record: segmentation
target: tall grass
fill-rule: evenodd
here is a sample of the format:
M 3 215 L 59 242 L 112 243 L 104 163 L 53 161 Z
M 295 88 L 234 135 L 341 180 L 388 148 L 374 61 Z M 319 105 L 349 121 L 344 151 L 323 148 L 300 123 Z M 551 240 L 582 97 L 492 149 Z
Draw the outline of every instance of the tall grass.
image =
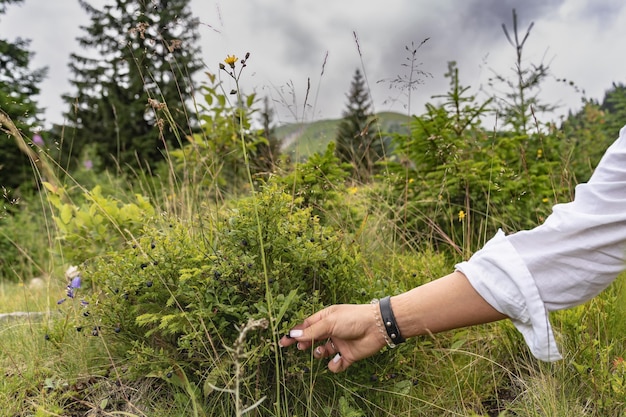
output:
M 242 322 L 235 345 L 225 346 L 225 354 L 216 353 L 226 343 L 223 335 L 212 333 L 210 322 L 202 322 L 205 337 L 204 353 L 211 360 L 209 368 L 190 375 L 183 362 L 133 346 L 142 364 L 130 362 L 120 346 L 93 320 L 88 328 L 75 325 L 85 312 L 77 302 L 66 309 L 56 305 L 66 290 L 63 272 L 71 260 L 56 240 L 64 236 L 52 226 L 51 218 L 58 215 L 42 191 L 28 210 L 17 213 L 0 229 L 0 234 L 15 247 L 15 262 L 7 268 L 13 275 L 0 284 L 0 308 L 4 312 L 24 311 L 44 314 L 0 321 L 0 358 L 3 372 L 0 376 L 0 407 L 8 415 L 70 415 L 179 416 L 240 415 L 277 416 L 414 416 L 521 415 L 526 416 L 623 415 L 626 369 L 619 360 L 626 354 L 624 308 L 626 283 L 623 276 L 595 300 L 576 309 L 554 315 L 555 327 L 562 341 L 565 360 L 554 364 L 539 364 L 529 354 L 522 339 L 510 323 L 502 322 L 421 338 L 357 364 L 341 376 L 328 373 L 323 362 L 314 361 L 311 353 L 284 352 L 278 346 L 283 316 L 291 314 L 289 300 L 275 298 L 270 281 L 271 266 L 265 258 L 264 224 L 255 205 L 254 210 L 261 260 L 267 322 Z M 401 195 L 405 205 L 390 200 L 392 171 L 383 169 L 380 182 L 332 188 L 344 204 L 322 213 L 353 243 L 364 260 L 359 292 L 352 302 L 367 302 L 370 297 L 401 292 L 445 275 L 459 259 L 466 258 L 488 238 L 486 222 L 498 220 L 499 208 L 490 203 L 491 189 L 484 196 L 489 210 L 464 219 L 458 214 L 475 212 L 471 199 L 460 202 L 443 197 L 437 204 L 436 215 L 446 218 L 443 227 L 427 214 L 412 206 L 408 192 Z M 66 185 L 68 200 L 79 205 L 84 196 L 96 212 L 107 213 L 107 206 L 88 197 L 95 184 L 120 204 L 132 201 L 134 194 L 149 195 L 164 235 L 173 240 L 176 227 L 184 228 L 190 242 L 216 242 L 218 225 L 242 195 L 257 195 L 259 182 L 252 172 L 243 114 L 240 110 L 237 135 L 247 184 L 238 190 L 224 190 L 219 177 L 227 168 L 223 160 L 206 150 L 211 139 L 204 133 L 182 154 L 168 153 L 161 172 L 134 171 L 133 176 L 97 175 L 86 170 L 65 174 L 66 184 L 54 182 L 50 188 Z M 141 232 L 131 232 L 109 216 L 104 221 L 113 224 L 105 252 L 115 252 L 115 239 L 140 246 Z M 272 381 L 260 381 L 254 355 L 269 345 L 273 364 Z M 406 234 L 416 217 L 430 226 L 426 242 L 444 242 L 425 246 L 418 236 Z M 270 336 L 251 347 L 245 339 L 269 325 Z M 242 101 L 241 68 L 232 67 L 238 106 Z M 148 364 L 170 360 L 170 372 L 160 369 L 140 375 Z M 176 299 L 172 302 L 184 316 L 191 310 Z M 413 182 L 407 171 L 400 184 L 406 191 Z M 409 71 L 409 98 L 414 85 L 414 66 Z M 276 386 L 269 402 L 266 385 Z M 284 168 L 298 173 L 301 165 Z M 294 196 L 300 184 L 294 182 Z M 484 222 L 473 227 L 471 221 Z

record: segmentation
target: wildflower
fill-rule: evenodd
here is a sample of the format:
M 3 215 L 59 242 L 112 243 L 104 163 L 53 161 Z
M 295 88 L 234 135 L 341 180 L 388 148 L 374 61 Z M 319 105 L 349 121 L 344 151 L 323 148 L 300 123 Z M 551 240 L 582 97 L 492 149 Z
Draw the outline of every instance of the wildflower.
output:
M 66 277 L 69 281 L 69 282 L 66 288 L 66 296 L 70 298 L 74 298 L 76 293 L 75 290 L 81 288 L 81 279 L 79 269 L 75 266 L 70 266 L 65 273 Z M 57 303 L 61 304 L 62 301 Z
M 68 284 L 66 293 L 68 297 L 73 298 L 74 298 L 75 294 L 75 290 L 81 288 L 81 277 L 78 275 L 73 278 L 72 279 L 70 283 Z
M 414 181 L 413 177 L 412 179 L 411 177 L 408 181 L 409 184 L 412 184 Z
M 66 298 L 63 298 L 57 301 L 57 305 L 59 305 L 65 302 L 66 300 Z
M 233 69 L 235 68 L 235 65 L 238 60 L 238 58 L 234 55 L 228 55 L 224 62 L 228 65 Z
M 93 164 L 92 160 L 88 159 L 83 162 L 83 165 L 86 170 L 91 170 L 93 168 Z
M 74 289 L 82 288 L 81 287 L 81 279 L 80 275 L 78 275 L 73 278 L 72 278 L 71 282 L 69 286 Z
M 543 152 L 542 149 L 538 149 L 537 152 L 537 159 L 541 159 L 542 157 Z
M 356 194 L 358 190 L 358 188 L 356 187 L 349 187 L 347 190 L 348 193 L 352 195 Z
M 458 217 L 459 221 L 464 221 L 462 220 L 466 217 L 466 213 L 462 210 L 460 210 L 458 214 Z
M 32 139 L 33 143 L 39 147 L 43 146 L 44 144 L 44 142 L 42 136 L 39 134 L 35 134 Z
M 542 201 L 544 203 L 548 203 L 549 201 L 549 199 L 547 198 L 543 198 Z

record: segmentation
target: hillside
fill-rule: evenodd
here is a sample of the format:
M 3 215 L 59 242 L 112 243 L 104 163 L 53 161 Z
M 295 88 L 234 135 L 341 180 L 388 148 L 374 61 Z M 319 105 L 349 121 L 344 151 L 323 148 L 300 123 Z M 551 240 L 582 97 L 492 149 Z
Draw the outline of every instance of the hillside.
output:
M 276 129 L 276 135 L 282 143 L 282 148 L 284 152 L 290 154 L 296 159 L 305 159 L 310 155 L 317 152 L 323 152 L 326 148 L 329 142 L 333 141 L 339 124 L 342 119 L 331 119 L 329 120 L 323 120 L 306 123 L 294 123 L 281 126 Z M 385 136 L 390 133 L 408 132 L 408 123 L 410 119 L 407 115 L 391 112 L 382 112 L 378 114 L 378 128 L 381 135 Z

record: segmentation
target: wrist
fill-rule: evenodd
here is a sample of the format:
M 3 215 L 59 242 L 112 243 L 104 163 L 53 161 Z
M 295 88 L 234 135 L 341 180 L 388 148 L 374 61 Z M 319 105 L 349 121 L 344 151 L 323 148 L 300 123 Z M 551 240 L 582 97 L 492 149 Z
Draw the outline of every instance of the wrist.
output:
M 393 348 L 399 344 L 404 342 L 405 340 L 401 333 L 391 306 L 390 297 L 388 296 L 380 300 L 375 299 L 371 302 L 374 308 L 374 315 L 378 331 L 381 335 L 388 347 Z

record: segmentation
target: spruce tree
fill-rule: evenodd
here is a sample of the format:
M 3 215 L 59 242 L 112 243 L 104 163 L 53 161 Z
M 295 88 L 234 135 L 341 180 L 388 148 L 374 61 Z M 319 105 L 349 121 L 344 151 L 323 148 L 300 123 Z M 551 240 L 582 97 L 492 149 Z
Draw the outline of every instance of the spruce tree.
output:
M 341 161 L 351 164 L 353 168 L 353 178 L 362 182 L 368 182 L 374 171 L 375 163 L 383 157 L 383 150 L 382 141 L 377 137 L 374 127 L 376 121 L 371 109 L 371 103 L 367 91 L 364 78 L 359 69 L 357 69 L 352 80 L 349 92 L 347 96 L 348 100 L 347 107 L 343 114 L 343 118 L 339 124 L 336 139 L 336 147 L 335 154 Z
M 16 126 L 28 141 L 34 137 L 36 141 L 35 145 L 42 145 L 41 137 L 35 135 L 34 129 L 38 123 L 38 115 L 42 112 L 33 98 L 40 92 L 39 85 L 46 75 L 47 68 L 32 70 L 30 65 L 33 54 L 28 48 L 30 41 L 20 38 L 13 40 L 0 39 L 0 110 L 14 122 Z M 0 186 L 8 188 L 15 188 L 26 182 L 31 182 L 34 176 L 29 159 L 18 147 L 14 138 L 4 133 L 4 127 L 0 126 Z M 0 16 L 5 13 L 8 5 L 21 3 L 23 0 L 0 0 Z
M 91 5 L 85 0 L 78 0 L 90 17 L 90 24 L 81 28 L 86 32 L 78 41 L 85 51 L 84 55 L 72 54 L 70 66 L 73 77 L 70 81 L 75 91 L 64 98 L 71 108 L 66 114 L 68 124 L 76 130 L 65 135 L 74 141 L 68 148 L 76 155 L 84 145 L 94 146 L 104 168 L 148 166 L 152 167 L 161 160 L 164 149 L 178 146 L 194 124 L 193 113 L 188 108 L 193 92 L 192 77 L 201 67 L 199 56 L 197 20 L 193 18 L 189 6 L 190 0 L 116 0 L 99 9 Z

